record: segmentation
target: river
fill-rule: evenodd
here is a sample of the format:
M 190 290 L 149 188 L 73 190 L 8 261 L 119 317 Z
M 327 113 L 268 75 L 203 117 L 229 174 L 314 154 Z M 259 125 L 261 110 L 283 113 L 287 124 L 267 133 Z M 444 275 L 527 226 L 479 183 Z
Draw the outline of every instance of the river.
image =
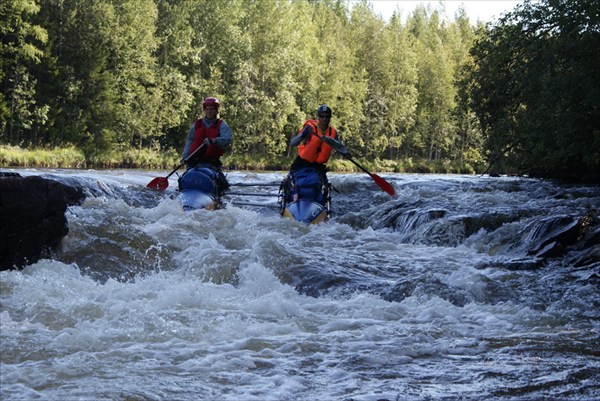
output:
M 54 260 L 42 260 L 19 271 L 0 271 L 1 400 L 117 400 L 121 401 L 188 400 L 391 400 L 600 400 L 600 244 L 587 244 L 585 248 L 572 247 L 548 253 L 548 241 L 565 223 L 593 215 L 597 226 L 600 188 L 523 178 L 464 176 L 381 174 L 399 193 L 395 199 L 379 189 L 366 174 L 328 174 L 334 187 L 332 219 L 324 224 L 310 226 L 280 217 L 272 206 L 277 199 L 263 196 L 252 201 L 266 207 L 235 206 L 231 196 L 225 210 L 184 212 L 175 198 L 175 175 L 165 193 L 148 190 L 144 185 L 162 173 L 133 170 L 87 171 L 61 170 L 13 170 L 25 175 L 44 175 L 85 189 L 86 201 L 67 210 L 70 231 Z M 230 183 L 279 183 L 283 173 L 228 172 Z M 262 186 L 258 191 L 276 193 L 278 188 Z

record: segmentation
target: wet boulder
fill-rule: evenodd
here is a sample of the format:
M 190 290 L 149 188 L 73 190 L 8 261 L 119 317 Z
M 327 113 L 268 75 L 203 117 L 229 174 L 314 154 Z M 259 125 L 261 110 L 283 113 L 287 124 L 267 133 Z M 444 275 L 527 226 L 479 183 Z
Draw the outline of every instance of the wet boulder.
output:
M 24 178 L 14 173 L 0 173 L 0 270 L 20 268 L 37 261 L 41 258 L 48 257 L 57 250 L 62 240 L 68 234 L 68 227 L 65 213 L 68 203 L 68 199 L 74 200 L 78 198 L 77 191 L 56 181 L 34 176 Z
M 568 251 L 575 250 L 581 250 L 593 246 L 598 237 L 592 234 L 596 231 L 591 228 L 595 225 L 595 219 L 596 211 L 591 209 L 588 213 L 578 219 L 570 216 L 554 217 L 538 222 L 536 227 L 531 231 L 530 236 L 533 240 L 529 249 L 528 254 L 541 258 L 550 258 L 564 256 Z
M 582 241 L 581 241 L 573 247 L 574 249 L 573 256 L 570 261 L 572 265 L 577 267 L 592 266 L 600 266 L 600 226 L 595 226 L 586 233 Z

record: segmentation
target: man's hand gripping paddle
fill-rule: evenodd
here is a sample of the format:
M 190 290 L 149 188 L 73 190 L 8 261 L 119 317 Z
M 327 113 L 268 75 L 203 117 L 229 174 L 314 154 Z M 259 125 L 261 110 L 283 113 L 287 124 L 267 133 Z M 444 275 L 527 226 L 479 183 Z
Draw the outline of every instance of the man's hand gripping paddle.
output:
M 200 146 L 185 159 L 170 173 L 165 177 L 160 177 L 154 178 L 151 182 L 147 184 L 147 188 L 154 189 L 159 191 L 163 191 L 167 188 L 169 184 L 168 179 L 172 175 L 183 166 L 197 153 L 207 145 L 204 143 Z
M 344 145 L 338 141 L 330 137 L 324 136 L 315 135 L 338 151 L 342 156 L 350 161 L 370 176 L 373 180 L 381 189 L 387 193 L 392 196 L 396 196 L 396 192 L 392 185 L 384 179 L 376 174 L 371 173 L 357 162 L 351 158 L 350 153 Z

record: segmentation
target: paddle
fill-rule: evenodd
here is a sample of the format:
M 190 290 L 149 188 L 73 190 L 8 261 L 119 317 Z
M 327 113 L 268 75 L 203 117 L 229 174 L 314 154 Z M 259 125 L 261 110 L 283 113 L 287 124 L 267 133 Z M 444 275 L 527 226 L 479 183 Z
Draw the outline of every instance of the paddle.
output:
M 379 187 L 390 195 L 392 196 L 396 196 L 396 192 L 392 185 L 384 179 L 376 174 L 371 173 L 357 162 L 351 158 L 347 149 L 343 144 L 336 140 L 330 137 L 324 136 L 320 136 L 313 133 L 335 149 L 345 158 L 349 160 L 363 171 L 368 174 Z
M 147 188 L 153 189 L 161 191 L 165 190 L 169 186 L 168 178 L 172 175 L 183 166 L 185 165 L 188 160 L 192 158 L 195 154 L 205 147 L 205 143 L 200 146 L 185 159 L 170 173 L 165 177 L 160 177 L 154 178 L 151 182 L 147 184 Z

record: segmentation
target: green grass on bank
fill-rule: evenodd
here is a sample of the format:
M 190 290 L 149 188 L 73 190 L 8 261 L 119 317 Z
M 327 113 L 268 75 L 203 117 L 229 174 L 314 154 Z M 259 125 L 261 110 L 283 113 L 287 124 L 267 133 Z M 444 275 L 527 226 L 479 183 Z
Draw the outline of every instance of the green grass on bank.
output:
M 0 167 L 29 168 L 105 169 L 127 168 L 169 170 L 177 166 L 180 160 L 180 155 L 173 149 L 169 151 L 160 151 L 148 149 L 131 149 L 100 154 L 85 155 L 83 151 L 74 147 L 47 149 L 23 149 L 19 147 L 0 145 Z M 411 173 L 462 174 L 475 174 L 484 170 L 485 166 L 474 166 L 459 161 L 439 160 L 434 161 L 406 159 L 400 160 L 366 160 L 356 157 L 356 161 L 369 171 L 376 172 Z M 225 170 L 278 171 L 287 171 L 292 163 L 293 157 L 282 156 L 269 158 L 246 155 L 233 155 L 229 154 L 223 157 L 223 162 Z M 353 163 L 336 155 L 328 164 L 328 170 L 334 172 L 362 172 Z
M 148 149 L 132 149 L 87 155 L 80 149 L 73 147 L 46 149 L 23 149 L 19 147 L 1 145 L 0 150 L 0 166 L 5 167 L 30 168 L 54 168 L 87 169 L 133 168 L 146 169 L 167 169 L 179 163 L 180 156 L 174 151 L 160 152 Z

